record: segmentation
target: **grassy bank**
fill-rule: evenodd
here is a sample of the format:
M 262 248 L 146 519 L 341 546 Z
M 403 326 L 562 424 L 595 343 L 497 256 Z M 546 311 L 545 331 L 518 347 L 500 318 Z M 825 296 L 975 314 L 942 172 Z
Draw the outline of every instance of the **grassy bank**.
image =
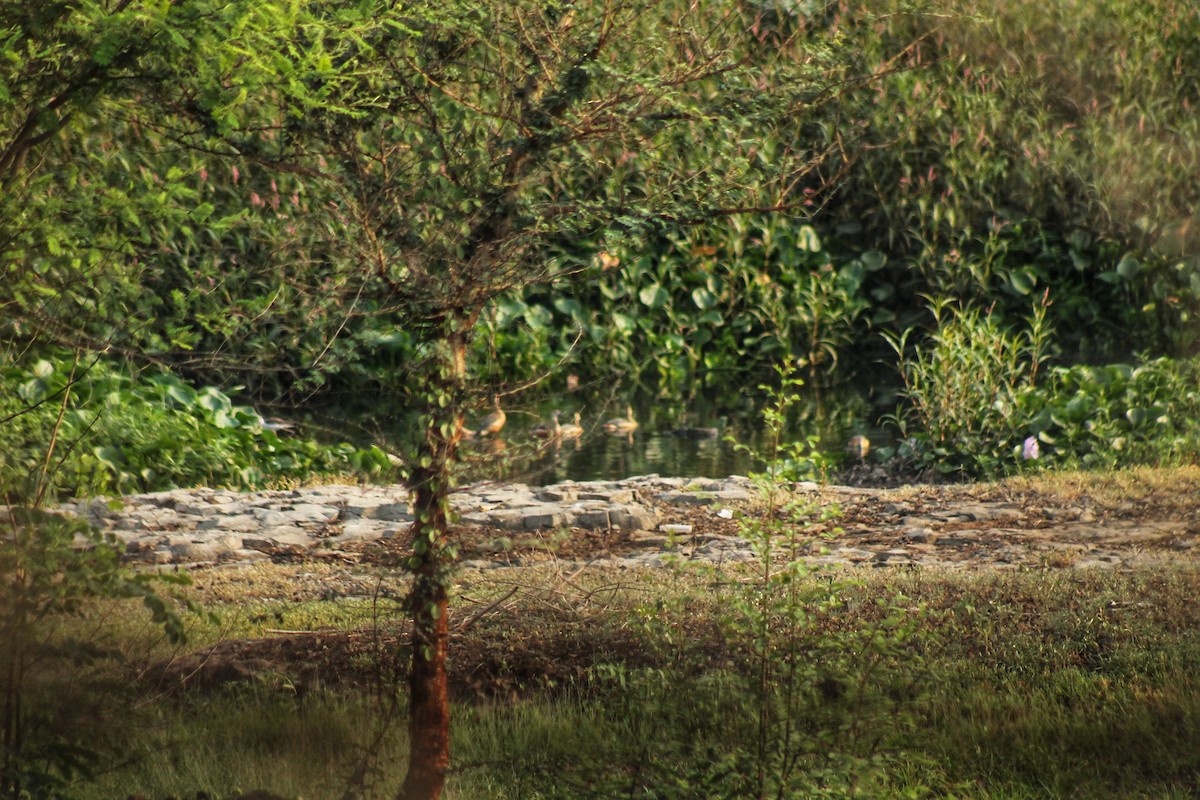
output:
M 675 573 L 499 571 L 461 585 L 452 666 L 457 694 L 452 798 L 750 796 L 759 784 L 797 796 L 1030 798 L 1037 797 L 1190 797 L 1200 782 L 1200 610 L 1194 602 L 1200 574 L 1193 566 L 1151 575 L 1067 570 L 1024 572 L 865 571 L 807 576 L 799 587 L 808 610 L 786 624 L 757 627 L 738 620 L 739 605 L 759 579 L 753 572 L 722 576 Z M 148 670 L 121 691 L 125 701 L 98 725 L 95 740 L 126 758 L 122 766 L 74 789 L 80 797 L 224 795 L 261 786 L 289 797 L 341 797 L 356 771 L 368 797 L 391 796 L 401 773 L 405 728 L 396 673 L 404 655 L 395 645 L 399 615 L 384 599 L 304 599 L 304 585 L 320 585 L 323 567 L 304 565 L 261 570 L 244 589 L 251 602 L 233 602 L 231 580 L 199 583 L 220 618 L 193 629 L 192 647 L 236 636 L 273 642 L 228 657 L 250 679 L 168 693 Z M 164 653 L 125 633 L 125 650 L 151 663 Z M 479 614 L 501 598 L 497 612 Z

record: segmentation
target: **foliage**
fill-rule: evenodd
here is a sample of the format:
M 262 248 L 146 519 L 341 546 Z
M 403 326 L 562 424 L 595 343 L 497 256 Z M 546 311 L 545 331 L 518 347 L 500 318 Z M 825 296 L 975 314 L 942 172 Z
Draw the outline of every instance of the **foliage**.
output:
M 696 567 L 706 578 L 715 612 L 714 633 L 721 646 L 696 652 L 671 635 L 673 610 L 645 607 L 639 615 L 648 632 L 669 652 L 667 669 L 638 672 L 612 667 L 595 672 L 602 691 L 614 693 L 609 702 L 628 704 L 670 730 L 680 724 L 696 726 L 685 735 L 649 743 L 637 775 L 608 774 L 603 765 L 588 765 L 586 796 L 609 796 L 632 787 L 656 797 L 850 797 L 882 789 L 896 754 L 891 751 L 907 724 L 905 711 L 883 689 L 904 695 L 921 669 L 909 642 L 916 625 L 905 598 L 879 599 L 871 622 L 832 632 L 829 624 L 840 617 L 857 582 L 843 576 L 824 574 L 804 558 L 822 543 L 809 529 L 837 517 L 838 510 L 793 495 L 784 476 L 803 443 L 784 444 L 783 435 L 790 407 L 797 402 L 795 367 L 778 368 L 779 386 L 762 387 L 772 399 L 763 417 L 768 434 L 766 449 L 758 454 L 766 471 L 751 475 L 759 491 L 758 506 L 743 515 L 739 528 L 756 555 L 738 581 L 727 580 L 726 567 Z M 688 685 L 688 709 L 678 708 L 675 686 Z M 892 671 L 903 657 L 907 675 Z
M 42 512 L 35 507 L 9 505 L 3 516 L 4 532 L 0 536 L 0 655 L 0 796 L 14 800 L 72 797 L 74 783 L 93 778 L 109 744 L 95 739 L 89 730 L 106 697 L 118 703 L 116 692 L 90 687 L 102 695 L 88 698 L 72 709 L 66 701 L 63 688 L 77 684 L 90 667 L 108 657 L 108 650 L 94 642 L 64 634 L 63 618 L 82 615 L 93 600 L 139 599 L 170 642 L 184 641 L 184 628 L 174 601 L 157 593 L 156 583 L 186 584 L 189 578 L 182 574 L 133 574 L 120 566 L 122 548 L 114 536 L 98 534 L 80 520 Z
M 820 230 L 888 253 L 890 266 L 878 275 L 878 286 L 892 292 L 900 331 L 914 323 L 918 295 L 954 296 L 983 307 L 996 302 L 1003 317 L 1020 315 L 1029 297 L 1050 287 L 1057 300 L 1049 316 L 1064 351 L 1095 360 L 1143 347 L 1162 352 L 1195 347 L 1200 294 L 1194 172 L 1200 79 L 1195 53 L 1200 13 L 1181 0 L 1122 0 L 1080 8 L 1025 0 L 1001 5 L 965 0 L 935 0 L 864 7 L 847 2 L 830 3 L 824 16 L 807 20 L 813 36 L 835 28 L 859 47 L 863 59 L 896 67 L 884 79 L 851 92 L 843 106 L 860 135 L 842 163 L 829 163 L 827 170 L 844 169 L 844 179 L 824 207 Z M 1094 58 L 1112 48 L 1114 58 Z
M 891 417 L 902 443 L 899 448 L 881 449 L 882 459 L 894 455 L 915 460 L 919 467 L 932 467 L 944 474 L 998 475 L 1015 469 L 1030 458 L 1023 444 L 1034 432 L 1021 404 L 1021 397 L 1036 386 L 1040 368 L 1046 359 L 1050 333 L 1046 320 L 1049 299 L 1047 294 L 1035 305 L 1024 330 L 1014 331 L 1005 327 L 995 314 L 968 307 L 959 309 L 948 300 L 932 301 L 930 308 L 934 318 L 934 329 L 910 350 L 908 341 L 913 329 L 887 339 L 897 355 L 906 398 L 910 406 Z
M 385 474 L 392 469 L 385 454 L 377 448 L 361 450 L 348 445 L 326 446 L 307 439 L 286 438 L 264 427 L 264 420 L 252 408 L 235 404 L 228 395 L 211 386 L 196 390 L 167 372 L 141 374 L 123 370 L 114 362 L 96 359 L 85 365 L 61 355 L 19 363 L 11 359 L 3 364 L 3 381 L 16 389 L 0 401 L 1 471 L 4 489 L 11 497 L 33 497 L 37 483 L 44 477 L 45 455 L 53 437 L 61 444 L 52 466 L 57 490 L 67 494 L 121 494 L 197 485 L 257 488 L 286 478 L 302 479 L 318 474 Z
M 1029 427 L 1043 444 L 1045 457 L 1056 466 L 1097 469 L 1112 469 L 1138 465 L 1169 466 L 1200 462 L 1200 360 L 1180 361 L 1160 357 L 1135 366 L 1125 365 L 1055 367 L 1047 371 L 1040 386 L 1024 393 L 1019 402 L 1022 414 L 1030 420 Z
M 694 229 L 672 229 L 652 237 L 636 237 L 608 250 L 598 241 L 592 251 L 597 271 L 547 287 L 538 287 L 501 299 L 488 323 L 489 341 L 501 357 L 521 355 L 517 365 L 530 375 L 552 359 L 571 357 L 574 367 L 592 375 L 614 367 L 633 376 L 647 374 L 666 386 L 678 387 L 691 376 L 762 369 L 782 358 L 800 358 L 814 371 L 835 369 L 841 354 L 859 333 L 859 319 L 869 304 L 861 289 L 867 273 L 883 266 L 883 254 L 869 253 L 859 258 L 842 257 L 825 249 L 815 229 L 780 215 L 755 215 L 718 220 Z
M 880 778 L 890 757 L 876 750 L 880 742 L 894 739 L 878 729 L 864 736 L 867 727 L 896 724 L 896 719 L 883 720 L 878 689 L 882 676 L 874 674 L 907 649 L 906 641 L 915 628 L 900 598 L 882 604 L 883 612 L 873 625 L 839 635 L 817 634 L 823 620 L 840 612 L 853 581 L 842 579 L 813 580 L 814 567 L 799 556 L 815 543 L 805 529 L 838 516 L 838 511 L 789 495 L 784 474 L 797 457 L 801 443 L 785 445 L 782 439 L 789 408 L 798 402 L 793 366 L 778 367 L 780 386 L 763 388 L 770 399 L 764 413 L 767 441 L 766 451 L 757 455 L 765 462 L 765 472 L 750 474 L 758 489 L 760 506 L 744 517 L 739 529 L 755 551 L 754 579 L 727 594 L 720 626 L 744 668 L 745 709 L 754 711 L 753 745 L 736 754 L 732 796 L 759 797 L 801 794 L 812 796 L 853 796 Z M 909 671 L 917 665 L 909 658 Z

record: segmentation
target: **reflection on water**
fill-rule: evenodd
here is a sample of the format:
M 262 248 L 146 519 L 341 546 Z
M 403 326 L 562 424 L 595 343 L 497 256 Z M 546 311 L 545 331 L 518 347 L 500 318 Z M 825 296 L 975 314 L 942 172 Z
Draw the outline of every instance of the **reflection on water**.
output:
M 470 463 L 469 480 L 517 481 L 540 485 L 572 480 L 610 480 L 649 474 L 676 477 L 721 477 L 761 470 L 763 464 L 733 442 L 744 443 L 760 453 L 767 449 L 761 418 L 760 398 L 733 392 L 733 401 L 716 397 L 694 397 L 679 401 L 643 398 L 630 399 L 639 426 L 632 433 L 605 433 L 603 421 L 625 415 L 626 400 L 572 395 L 533 407 L 508 409 L 508 423 L 498 437 L 469 443 L 464 453 Z M 889 435 L 878 427 L 880 416 L 894 410 L 894 393 L 874 400 L 861 392 L 845 390 L 802 397 L 789 418 L 784 439 L 795 442 L 815 435 L 821 452 L 838 459 L 846 457 L 846 444 L 853 435 L 865 435 L 878 445 L 884 443 Z M 565 421 L 580 412 L 585 433 L 580 440 L 548 441 L 532 436 L 533 428 L 550 420 L 556 409 Z

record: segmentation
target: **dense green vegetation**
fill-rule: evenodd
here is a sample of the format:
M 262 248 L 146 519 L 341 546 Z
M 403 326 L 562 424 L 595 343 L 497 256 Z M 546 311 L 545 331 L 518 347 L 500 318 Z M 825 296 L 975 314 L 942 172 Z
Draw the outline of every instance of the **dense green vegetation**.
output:
M 698 198 L 660 216 L 631 204 L 613 226 L 587 228 L 579 218 L 534 248 L 545 278 L 495 296 L 477 322 L 472 373 L 481 382 L 508 385 L 566 365 L 584 381 L 619 375 L 651 392 L 678 393 L 682 385 L 764 370 L 785 357 L 800 358 L 823 383 L 896 358 L 883 336 L 907 337 L 899 357 L 914 360 L 943 336 L 925 298 L 987 316 L 994 336 L 1019 329 L 1032 304 L 1045 297 L 1042 378 L 1082 361 L 1096 367 L 1194 355 L 1200 295 L 1194 174 L 1200 77 L 1194 50 L 1200 26 L 1196 10 L 1173 0 L 1126 0 L 1071 12 L 1030 1 L 990 7 L 951 1 L 866 9 L 850 3 L 740 5 L 735 13 L 765 44 L 789 39 L 802 50 L 813 96 L 788 128 L 773 128 L 742 157 L 767 160 L 791 147 L 806 154 L 778 211 L 712 215 Z M 155 363 L 197 386 L 243 387 L 242 400 L 348 410 L 421 403 L 404 395 L 405 376 L 427 356 L 415 320 L 388 313 L 346 277 L 353 220 L 317 213 L 349 196 L 308 159 L 333 160 L 347 121 L 382 113 L 367 95 L 386 42 L 453 28 L 447 20 L 328 7 L 323 10 L 194 2 L 170 14 L 136 4 L 24 12 L 24 4 L 5 5 L 12 51 L 24 54 L 6 67 L 3 258 L 10 288 L 0 303 L 10 383 L 46 360 L 61 371 L 73 357 L 47 345 Z M 1042 445 L 1059 443 L 1041 411 L 1088 389 L 1055 384 L 1035 387 L 1044 397 L 958 445 L 911 417 L 899 439 L 927 433 L 938 445 L 913 455 L 956 475 L 1011 471 L 1012 436 L 1042 435 Z M 167 464 L 151 479 L 90 479 L 94 491 L 187 482 L 201 473 Z M 1192 459 L 1195 449 L 1173 445 L 1164 452 L 1115 446 L 1107 462 Z M 545 193 L 583 191 L 563 150 L 564 161 L 538 178 Z M 412 207 L 478 202 L 464 184 L 442 197 L 436 175 Z M 656 190 L 651 173 L 628 168 L 607 175 L 643 198 Z M 1108 393 L 1092 400 L 1113 418 L 1166 400 L 1150 398 L 1123 407 Z M 411 232 L 427 249 L 435 244 L 436 213 Z M 746 107 L 741 132 L 729 117 L 729 137 L 752 137 L 755 109 Z M 456 170 L 470 170 L 469 160 L 444 141 L 442 152 Z M 273 117 L 271 98 L 297 106 L 284 125 Z M 412 93 L 388 114 L 418 113 L 420 96 Z M 351 76 L 336 67 L 348 58 L 364 72 Z M 31 113 L 48 96 L 57 97 L 49 114 Z M 91 436 L 89 450 L 122 444 Z M 1118 41 L 1113 59 L 1092 57 Z M 1090 463 L 1082 451 L 1059 460 Z
M 330 474 L 407 479 L 414 489 L 414 661 L 435 686 L 447 639 L 446 612 L 454 543 L 447 538 L 464 413 L 492 394 L 556 391 L 568 369 L 577 379 L 679 396 L 688 385 L 755 386 L 771 369 L 796 363 L 812 386 L 835 385 L 880 363 L 902 388 L 902 406 L 887 421 L 897 436 L 870 456 L 902 474 L 986 477 L 1058 466 L 1180 465 L 1200 461 L 1200 11 L 1184 0 L 1116 0 L 1082 7 L 1033 0 L 315 3 L 179 0 L 0 1 L 0 494 L 6 506 L 1 788 L 12 797 L 63 797 L 95 754 L 58 733 L 57 708 L 34 665 L 92 662 L 106 654 L 43 633 L 34 623 L 86 616 L 94 599 L 140 597 L 170 636 L 181 633 L 169 603 L 125 574 L 110 543 L 46 521 L 37 510 L 59 497 L 208 484 L 245 488 Z M 646 760 L 663 766 L 645 780 L 664 794 L 971 794 L 964 777 L 988 773 L 979 797 L 1026 796 L 1079 783 L 1092 797 L 1135 776 L 1164 791 L 1197 772 L 1188 754 L 1086 781 L 1082 772 L 1014 768 L 1037 760 L 1021 736 L 1043 743 L 1075 719 L 1026 717 L 990 773 L 951 749 L 993 733 L 1009 699 L 1053 698 L 1108 750 L 1132 744 L 1116 738 L 1110 706 L 1087 701 L 1113 685 L 1125 701 L 1151 699 L 1183 741 L 1194 736 L 1194 687 L 1182 665 L 1195 655 L 1175 616 L 1133 631 L 1128 661 L 1091 658 L 1092 642 L 1047 654 L 1018 629 L 1010 640 L 963 638 L 971 652 L 946 655 L 977 605 L 948 605 L 914 644 L 910 619 L 877 590 L 879 615 L 841 630 L 831 619 L 851 585 L 771 572 L 783 528 L 746 529 L 761 542 L 762 577 L 715 600 L 736 611 L 713 638 L 732 664 L 712 668 L 668 647 L 650 671 L 618 663 L 587 675 L 527 735 L 542 743 L 565 717 L 589 733 L 595 756 L 563 784 L 561 758 L 489 777 L 489 795 L 602 793 L 641 775 Z M 254 408 L 289 406 L 312 417 L 374 414 L 377 430 L 406 419 L 399 441 L 355 446 L 279 436 Z M 776 444 L 774 478 L 826 472 L 812 441 Z M 439 795 L 441 743 L 412 758 L 410 798 Z M 611 709 L 653 707 L 672 735 L 627 728 Z M 913 688 L 903 660 L 915 657 L 939 691 L 902 703 Z M 671 599 L 645 634 L 671 645 Z M 1092 764 L 1099 752 L 1072 740 L 1063 753 Z M 999 665 L 990 647 L 1022 652 L 1027 659 Z M 680 698 L 673 690 L 700 674 L 700 689 Z M 838 649 L 862 651 L 864 663 L 849 663 Z

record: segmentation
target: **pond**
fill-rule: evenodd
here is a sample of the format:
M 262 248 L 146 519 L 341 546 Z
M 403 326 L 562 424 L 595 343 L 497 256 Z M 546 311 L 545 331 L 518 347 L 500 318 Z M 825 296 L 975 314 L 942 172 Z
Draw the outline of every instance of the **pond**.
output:
M 507 422 L 499 434 L 467 443 L 463 453 L 473 466 L 469 479 L 513 481 L 542 485 L 571 480 L 610 480 L 655 473 L 667 477 L 721 477 L 761 470 L 764 464 L 739 444 L 761 453 L 769 448 L 763 422 L 764 395 L 757 387 L 725 386 L 696 392 L 688 396 L 667 398 L 640 391 L 624 396 L 602 391 L 564 393 L 531 405 L 506 408 Z M 817 390 L 805 386 L 789 415 L 784 441 L 803 441 L 816 436 L 818 450 L 836 462 L 852 457 L 846 447 L 852 436 L 865 436 L 877 447 L 890 441 L 892 434 L 880 421 L 896 409 L 896 389 L 844 385 Z M 580 438 L 558 441 L 537 438 L 533 432 L 537 425 L 547 425 L 554 411 L 560 412 L 563 425 L 572 422 L 577 412 L 584 432 Z M 626 406 L 631 406 L 638 427 L 630 433 L 606 433 L 602 424 L 607 420 L 626 416 Z M 489 409 L 468 416 L 468 427 L 476 427 Z

